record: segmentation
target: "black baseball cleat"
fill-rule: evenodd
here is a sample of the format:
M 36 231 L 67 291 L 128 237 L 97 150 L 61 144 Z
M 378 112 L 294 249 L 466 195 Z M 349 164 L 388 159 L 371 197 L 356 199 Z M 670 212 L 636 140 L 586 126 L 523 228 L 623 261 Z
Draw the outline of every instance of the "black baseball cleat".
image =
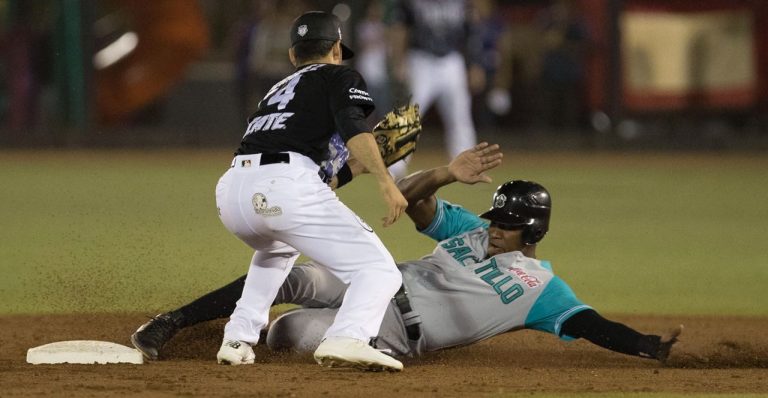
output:
M 666 363 L 669 357 L 671 349 L 675 343 L 677 343 L 679 335 L 683 332 L 683 325 L 679 325 L 671 330 L 667 333 L 661 337 L 660 342 L 659 348 L 656 354 L 656 359 L 663 363 Z
M 179 325 L 180 316 L 171 312 L 157 315 L 147 322 L 139 327 L 135 333 L 131 335 L 131 341 L 135 348 L 141 352 L 145 357 L 151 360 L 157 360 L 159 356 L 159 352 L 166 343 L 181 329 Z

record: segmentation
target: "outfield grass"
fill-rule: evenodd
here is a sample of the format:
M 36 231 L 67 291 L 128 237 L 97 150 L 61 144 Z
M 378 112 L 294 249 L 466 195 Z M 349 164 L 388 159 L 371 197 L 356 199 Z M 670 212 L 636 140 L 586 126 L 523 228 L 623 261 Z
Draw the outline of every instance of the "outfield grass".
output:
M 554 200 L 552 230 L 538 250 L 539 257 L 551 260 L 555 269 L 584 301 L 607 313 L 709 314 L 768 315 L 763 290 L 768 284 L 768 210 L 767 157 L 757 154 L 711 154 L 697 155 L 632 153 L 524 154 L 509 152 L 502 168 L 493 172 L 495 184 L 476 186 L 453 185 L 441 191 L 441 196 L 479 213 L 488 207 L 494 187 L 508 178 L 534 179 L 549 188 Z M 151 312 L 184 302 L 245 272 L 251 251 L 225 230 L 217 218 L 213 192 L 218 177 L 229 166 L 229 149 L 205 151 L 5 151 L 0 153 L 0 313 L 127 311 Z M 387 229 L 380 226 L 383 209 L 372 178 L 366 177 L 339 192 L 343 199 L 375 228 L 398 261 L 415 258 L 433 250 L 432 241 L 417 235 L 406 219 Z M 425 151 L 418 154 L 413 169 L 435 164 L 441 157 Z

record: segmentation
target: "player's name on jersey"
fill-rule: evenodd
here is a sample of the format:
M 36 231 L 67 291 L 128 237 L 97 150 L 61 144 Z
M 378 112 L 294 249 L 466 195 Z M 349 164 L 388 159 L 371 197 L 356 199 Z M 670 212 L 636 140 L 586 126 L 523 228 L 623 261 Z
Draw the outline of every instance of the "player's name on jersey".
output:
M 368 92 L 358 89 L 354 88 L 350 88 L 349 91 L 350 94 L 349 97 L 351 99 L 363 100 L 373 102 L 373 100 Z
M 285 123 L 295 113 L 291 112 L 278 112 L 276 113 L 272 113 L 254 118 L 249 124 L 245 136 L 258 131 L 273 130 L 282 130 L 286 128 Z
M 516 283 L 513 277 L 500 271 L 495 257 L 482 261 L 472 254 L 472 249 L 466 245 L 465 239 L 458 237 L 441 242 L 440 246 L 448 253 L 462 266 L 473 270 L 475 274 L 479 276 L 481 280 L 493 288 L 500 298 L 502 303 L 507 304 L 511 303 L 524 294 L 524 289 L 520 284 Z

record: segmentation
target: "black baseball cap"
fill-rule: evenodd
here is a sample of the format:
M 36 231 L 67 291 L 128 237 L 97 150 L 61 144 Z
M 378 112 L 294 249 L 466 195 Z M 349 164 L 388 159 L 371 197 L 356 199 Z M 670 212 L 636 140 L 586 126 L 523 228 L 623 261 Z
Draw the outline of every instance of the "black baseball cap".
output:
M 294 20 L 291 30 L 291 42 L 293 46 L 298 42 L 308 40 L 323 40 L 336 41 L 342 39 L 341 28 L 341 22 L 335 15 L 320 11 L 311 11 L 303 14 Z M 354 52 L 341 42 L 342 55 L 342 59 L 348 59 L 354 57 Z

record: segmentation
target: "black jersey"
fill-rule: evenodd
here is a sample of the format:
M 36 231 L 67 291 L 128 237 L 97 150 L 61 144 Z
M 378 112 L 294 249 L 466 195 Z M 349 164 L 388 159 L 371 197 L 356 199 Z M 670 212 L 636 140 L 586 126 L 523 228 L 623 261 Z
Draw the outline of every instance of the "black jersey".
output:
M 272 87 L 259 104 L 258 109 L 249 119 L 247 129 L 236 154 L 271 153 L 290 151 L 304 154 L 319 163 L 327 157 L 329 141 L 332 135 L 337 132 L 345 142 L 358 133 L 371 131 L 364 119 L 374 110 L 374 103 L 367 92 L 366 84 L 359 73 L 347 66 L 328 64 L 311 64 L 302 67 Z

